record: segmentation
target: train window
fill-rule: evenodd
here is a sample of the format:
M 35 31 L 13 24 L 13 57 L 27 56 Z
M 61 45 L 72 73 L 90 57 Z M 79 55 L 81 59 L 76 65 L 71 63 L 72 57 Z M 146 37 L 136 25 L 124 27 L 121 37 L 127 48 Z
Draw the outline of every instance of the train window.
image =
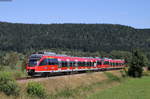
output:
M 84 62 L 78 62 L 78 66 L 84 66 Z
M 61 61 L 59 61 L 58 64 L 59 64 L 59 68 L 63 67 L 62 66 Z
M 70 65 L 69 63 L 70 67 L 74 67 L 75 66 L 75 62 L 74 61 L 70 61 Z
M 102 65 L 102 62 L 101 61 L 97 61 L 97 65 Z
M 80 66 L 82 66 L 82 62 L 80 62 Z
M 81 62 L 78 62 L 78 66 L 81 66 Z
M 37 64 L 37 60 L 32 60 L 34 59 L 30 60 L 29 61 L 29 66 L 32 67 L 36 66 Z
M 66 61 L 62 61 L 62 67 L 67 67 L 67 62 Z
M 94 66 L 94 63 L 92 62 L 87 62 L 87 66 L 92 67 L 90 66 Z
M 77 66 L 74 64 L 76 64 L 73 60 L 72 65 L 73 67 Z
M 109 61 L 104 61 L 104 65 L 109 65 Z
M 116 63 L 116 66 L 119 66 L 119 63 Z
M 113 64 L 114 63 L 110 62 L 110 65 L 113 66 Z
M 81 66 L 84 66 L 84 62 L 81 62 Z
M 113 62 L 111 62 L 111 66 L 113 66 Z
M 85 66 L 85 62 L 82 62 L 82 66 Z
M 116 66 L 118 66 L 118 63 L 116 63 Z
M 75 67 L 78 67 L 78 61 L 75 62 Z
M 84 62 L 84 66 L 87 66 L 87 62 Z
M 85 62 L 80 62 L 80 65 L 78 66 L 85 66 Z
M 91 62 L 91 66 L 94 66 L 94 62 Z
M 87 62 L 87 66 L 91 66 L 91 63 L 89 62 Z
M 116 66 L 116 63 L 114 61 L 113 66 Z
M 67 67 L 71 66 L 70 65 L 70 61 L 67 61 Z
M 87 66 L 87 62 L 84 62 L 85 66 Z
M 48 61 L 49 60 L 45 59 L 41 61 L 39 65 L 40 66 L 47 65 Z
M 73 66 L 73 62 L 71 60 L 69 64 L 70 66 L 71 68 Z
M 48 59 L 48 65 L 58 65 L 58 60 L 56 59 Z

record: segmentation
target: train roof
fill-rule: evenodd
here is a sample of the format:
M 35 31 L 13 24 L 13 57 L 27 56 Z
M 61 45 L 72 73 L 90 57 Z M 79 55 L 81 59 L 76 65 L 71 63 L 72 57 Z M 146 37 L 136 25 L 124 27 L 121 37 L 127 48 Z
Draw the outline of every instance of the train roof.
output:
M 75 60 L 86 61 L 91 61 L 100 60 L 105 61 L 118 62 L 122 62 L 125 60 L 117 59 L 105 58 L 107 57 L 102 58 L 96 57 L 97 58 L 89 57 L 81 57 L 71 56 L 63 54 L 58 54 L 51 52 L 39 52 L 41 53 L 36 53 L 32 54 L 29 58 L 32 59 L 39 59 L 47 57 L 48 58 L 57 58 L 61 60 L 65 60 L 69 59 L 71 61 Z
M 83 60 L 88 60 L 86 61 L 91 60 L 102 60 L 99 58 L 87 57 L 83 57 L 71 56 L 62 54 L 58 54 L 51 52 L 46 52 L 40 53 L 42 52 L 38 53 L 35 53 L 33 54 L 28 58 L 33 59 L 40 59 L 45 57 L 50 58 L 54 58 L 65 59 L 74 60 L 78 60 L 82 61 Z

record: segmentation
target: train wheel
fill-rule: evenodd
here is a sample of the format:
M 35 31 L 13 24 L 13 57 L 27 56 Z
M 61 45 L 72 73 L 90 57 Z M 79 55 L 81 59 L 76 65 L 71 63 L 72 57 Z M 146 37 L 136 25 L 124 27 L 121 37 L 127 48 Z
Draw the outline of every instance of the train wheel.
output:
M 42 77 L 50 77 L 52 75 L 50 73 L 46 72 L 47 73 L 42 73 Z

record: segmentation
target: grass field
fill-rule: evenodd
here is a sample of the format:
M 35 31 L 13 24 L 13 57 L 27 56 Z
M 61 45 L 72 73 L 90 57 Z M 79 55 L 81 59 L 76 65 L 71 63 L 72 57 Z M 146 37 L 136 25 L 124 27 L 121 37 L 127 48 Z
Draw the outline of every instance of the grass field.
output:
M 108 89 L 102 90 L 104 91 L 99 91 L 89 96 L 88 95 L 88 99 L 150 99 L 150 77 L 147 76 L 147 77 L 138 78 L 134 79 L 129 78 L 129 80 L 127 80 L 121 84 L 122 85 L 116 86 Z
M 144 74 L 145 76 L 141 78 L 130 78 L 122 75 L 126 72 L 120 71 L 95 72 L 87 73 L 86 74 L 72 75 L 48 78 L 46 80 L 46 78 L 39 80 L 33 82 L 38 82 L 43 85 L 46 90 L 46 97 L 43 99 L 150 99 L 150 77 L 149 72 L 145 72 Z M 18 82 L 18 84 L 20 87 L 20 95 L 16 97 L 14 96 L 8 96 L 1 92 L 0 91 L 0 95 L 1 99 L 40 99 L 37 97 L 29 96 L 26 91 L 28 82 Z

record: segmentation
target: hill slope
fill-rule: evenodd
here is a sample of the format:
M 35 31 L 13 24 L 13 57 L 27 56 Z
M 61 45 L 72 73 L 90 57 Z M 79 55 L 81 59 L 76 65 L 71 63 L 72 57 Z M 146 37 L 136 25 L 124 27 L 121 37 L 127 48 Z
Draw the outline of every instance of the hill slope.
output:
M 125 50 L 129 51 L 132 49 L 130 48 L 139 47 L 146 51 L 150 51 L 150 29 L 135 29 L 131 27 L 121 25 L 105 24 L 20 24 L 12 23 L 0 22 L 0 49 L 8 51 L 8 50 L 12 50 L 16 51 L 21 52 L 28 49 L 44 49 L 49 48 L 47 49 L 54 48 L 77 49 L 78 50 L 94 52 L 97 51 L 102 51 L 109 52 L 113 50 Z

